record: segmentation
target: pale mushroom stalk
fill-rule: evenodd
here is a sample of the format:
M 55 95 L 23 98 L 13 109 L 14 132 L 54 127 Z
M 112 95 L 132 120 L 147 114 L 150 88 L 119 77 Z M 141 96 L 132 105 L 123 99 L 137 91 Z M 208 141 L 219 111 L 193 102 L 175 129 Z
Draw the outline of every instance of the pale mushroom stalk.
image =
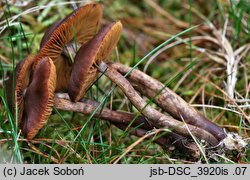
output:
M 225 149 L 230 150 L 244 151 L 247 145 L 245 141 L 242 137 L 235 133 L 231 132 L 227 132 L 223 129 L 214 123 L 210 121 L 196 110 L 192 107 L 187 104 L 184 100 L 169 89 L 168 89 L 161 83 L 142 72 L 138 70 L 134 70 L 130 72 L 131 68 L 126 66 L 119 63 L 110 63 L 108 67 L 107 63 L 103 65 L 108 69 L 116 69 L 124 75 L 129 72 L 128 79 L 134 83 L 136 88 L 143 94 L 151 98 L 164 110 L 180 121 L 184 121 L 213 136 L 217 140 L 219 147 L 225 147 Z M 117 83 L 118 81 L 117 77 L 112 79 Z M 198 132 L 196 137 L 202 137 Z M 115 77 L 112 72 L 108 74 Z M 122 88 L 126 87 L 124 85 L 118 86 Z M 120 78 L 125 76 L 119 75 Z M 132 99 L 135 96 L 131 96 Z
M 129 81 L 136 85 L 133 87 L 149 98 L 153 98 L 153 101 L 158 105 L 165 111 L 175 118 L 181 121 L 184 119 L 187 123 L 201 128 L 211 133 L 220 141 L 224 139 L 227 136 L 225 131 L 219 126 L 209 120 L 194 108 L 191 106 L 179 96 L 171 90 L 163 85 L 163 84 L 137 69 L 131 71 L 131 67 L 126 66 L 119 63 L 110 63 L 109 66 L 115 69 L 124 75 L 130 71 L 132 72 L 128 76 Z
M 123 76 L 113 68 L 108 66 L 106 63 L 102 62 L 99 65 L 98 69 L 122 90 L 132 103 L 137 109 L 140 112 L 151 121 L 152 124 L 157 128 L 165 128 L 177 133 L 185 137 L 191 137 L 189 131 L 196 137 L 204 140 L 212 145 L 218 145 L 219 141 L 211 134 L 203 129 L 192 125 L 186 124 L 183 122 L 178 121 L 161 113 L 153 108 L 143 100 L 133 87 L 125 77 Z M 189 130 L 186 129 L 188 128 Z
M 101 112 L 97 111 L 94 116 L 104 120 L 108 121 L 116 126 L 122 130 L 127 130 L 128 126 L 130 126 L 134 129 L 131 131 L 129 133 L 136 136 L 141 137 L 145 135 L 151 131 L 155 128 L 142 116 L 137 116 L 131 113 L 115 111 L 104 108 Z M 200 154 L 198 149 L 196 145 L 188 141 L 188 139 L 178 134 L 171 132 L 167 132 L 166 134 L 160 135 L 156 138 L 152 136 L 147 139 L 153 138 L 155 142 L 161 146 L 165 149 L 172 147 L 176 147 L 173 149 L 177 149 L 184 152 L 188 152 L 192 156 L 197 158 Z M 74 112 L 82 113 L 86 115 L 90 115 L 94 112 L 96 108 L 99 103 L 95 101 L 88 99 L 82 99 L 78 102 L 72 103 L 66 94 L 56 93 L 54 100 L 54 107 L 60 110 Z M 137 127 L 135 128 L 132 127 Z

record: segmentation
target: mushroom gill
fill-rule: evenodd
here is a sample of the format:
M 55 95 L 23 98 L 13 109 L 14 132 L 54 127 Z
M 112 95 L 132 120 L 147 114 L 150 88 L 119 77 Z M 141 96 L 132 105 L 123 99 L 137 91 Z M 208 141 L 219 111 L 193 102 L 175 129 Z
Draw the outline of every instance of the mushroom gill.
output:
M 89 3 L 77 9 L 70 14 L 63 20 L 56 22 L 45 34 L 42 40 L 41 44 L 41 48 L 38 54 L 35 59 L 34 68 L 41 59 L 46 56 L 50 57 L 55 65 L 57 74 L 57 82 L 56 91 L 67 91 L 67 87 L 71 72 L 72 68 L 72 64 L 69 59 L 62 55 L 66 49 L 70 49 L 70 51 L 77 51 L 74 46 L 75 43 L 81 45 L 89 41 L 95 35 L 99 28 L 99 26 L 102 16 L 102 9 L 101 5 L 94 3 Z

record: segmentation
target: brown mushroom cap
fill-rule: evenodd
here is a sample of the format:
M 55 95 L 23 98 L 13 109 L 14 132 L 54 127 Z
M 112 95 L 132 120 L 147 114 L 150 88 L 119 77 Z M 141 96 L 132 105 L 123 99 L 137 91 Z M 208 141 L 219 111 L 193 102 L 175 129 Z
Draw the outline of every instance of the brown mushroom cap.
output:
M 29 139 L 32 139 L 42 127 L 43 127 L 51 113 L 54 99 L 54 94 L 56 83 L 56 70 L 54 65 L 52 61 L 49 57 L 45 57 L 40 60 L 37 64 L 34 70 L 30 84 L 27 89 L 24 100 L 24 109 L 22 122 L 21 126 L 23 134 Z
M 67 44 L 72 44 L 76 41 L 77 44 L 83 44 L 90 40 L 96 33 L 98 31 L 100 22 L 102 17 L 102 10 L 101 5 L 95 3 L 91 3 L 83 6 L 79 8 L 66 17 L 64 20 L 60 21 L 53 25 L 45 35 L 41 43 L 42 47 L 39 53 L 35 58 L 34 69 L 38 62 L 44 57 L 47 56 L 51 58 L 56 67 L 57 77 L 57 84 L 56 91 L 61 91 L 66 90 L 72 67 L 70 63 L 62 57 L 62 53 L 64 49 Z
M 94 65 L 98 64 L 102 61 L 105 61 L 111 53 L 115 47 L 120 37 L 122 29 L 122 25 L 120 21 L 112 23 L 102 28 L 95 37 L 81 47 L 77 53 L 75 59 L 75 63 L 73 67 L 69 83 L 68 90 L 69 95 L 72 101 L 76 102 L 82 97 L 84 96 L 87 90 L 94 81 L 96 77 L 97 73 L 97 69 Z
M 15 105 L 17 102 L 18 112 L 18 123 L 19 127 L 22 120 L 22 117 L 24 105 L 24 98 L 26 89 L 29 84 L 30 80 L 31 71 L 34 59 L 34 55 L 30 55 L 25 59 L 23 60 L 18 63 L 15 69 L 14 76 L 15 76 L 14 81 L 14 87 L 15 91 L 14 92 L 15 96 L 14 98 L 14 102 L 12 102 L 13 95 L 12 92 L 12 77 L 10 77 L 7 83 L 7 94 L 8 104 L 11 111 L 13 114 L 15 111 Z

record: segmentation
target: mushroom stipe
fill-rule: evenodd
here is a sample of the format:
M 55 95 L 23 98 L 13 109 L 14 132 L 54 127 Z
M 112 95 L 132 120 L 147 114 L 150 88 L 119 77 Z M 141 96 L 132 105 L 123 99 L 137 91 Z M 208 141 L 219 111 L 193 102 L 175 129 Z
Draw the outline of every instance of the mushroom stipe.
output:
M 205 117 L 199 112 L 191 106 L 186 103 L 182 98 L 158 81 L 138 70 L 137 69 L 132 71 L 131 68 L 119 63 L 110 63 L 109 66 L 115 68 L 119 72 L 124 75 L 130 71 L 131 72 L 128 78 L 135 86 L 134 87 L 149 98 L 154 98 L 153 100 L 165 111 L 175 118 L 181 121 L 184 119 L 187 123 L 202 128 L 207 131 L 214 135 L 219 141 L 223 140 L 226 136 L 226 132 L 220 127 L 214 123 L 213 123 Z
M 206 131 L 201 128 L 187 124 L 184 123 L 167 116 L 151 107 L 144 99 L 142 99 L 125 77 L 118 72 L 113 68 L 104 63 L 101 63 L 100 66 L 99 70 L 105 75 L 122 90 L 132 103 L 137 109 L 140 112 L 146 117 L 148 118 L 153 125 L 157 128 L 164 128 L 169 129 L 172 131 L 185 137 L 189 137 L 189 139 L 191 135 L 190 132 L 196 137 L 198 137 L 204 140 L 205 140 L 212 145 L 215 146 L 219 144 L 219 142 L 210 132 Z
M 128 131 L 129 133 L 139 137 L 146 135 L 147 133 L 155 130 L 153 125 L 149 123 L 147 119 L 142 116 L 137 116 L 131 113 L 125 112 L 114 111 L 104 108 L 101 112 L 97 111 L 93 116 L 105 120 L 106 120 L 118 127 L 120 129 Z M 152 139 L 163 148 L 169 150 L 173 150 L 177 149 L 183 152 L 188 152 L 191 157 L 196 158 L 200 157 L 200 153 L 196 145 L 191 142 L 189 142 L 187 138 L 178 134 L 168 131 L 162 129 L 162 133 L 146 138 L 148 139 Z M 78 102 L 74 103 L 69 100 L 70 99 L 67 94 L 58 94 L 58 92 L 55 96 L 54 107 L 60 110 L 74 112 L 83 113 L 86 115 L 91 115 L 95 110 L 99 103 L 89 99 L 82 99 Z M 127 128 L 131 127 L 132 131 Z

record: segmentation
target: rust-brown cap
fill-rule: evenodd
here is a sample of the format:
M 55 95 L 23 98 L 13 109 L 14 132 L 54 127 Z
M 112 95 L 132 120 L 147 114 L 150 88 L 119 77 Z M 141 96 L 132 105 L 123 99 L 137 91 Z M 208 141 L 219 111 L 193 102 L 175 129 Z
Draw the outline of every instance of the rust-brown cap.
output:
M 72 44 L 76 41 L 77 44 L 83 44 L 90 40 L 95 35 L 99 28 L 99 26 L 102 16 L 102 9 L 101 5 L 95 3 L 91 3 L 83 6 L 74 11 L 63 20 L 58 22 L 51 28 L 43 39 L 42 46 L 39 53 L 36 57 L 35 62 L 35 66 L 39 60 L 46 56 L 50 57 L 54 63 L 56 67 L 57 74 L 59 79 L 57 79 L 57 84 L 56 91 L 60 91 L 66 89 L 67 87 L 70 72 L 72 68 L 71 64 L 69 62 L 65 62 L 65 58 L 62 57 L 62 53 L 64 49 L 67 44 Z M 66 81 L 60 82 L 61 79 L 64 79 Z M 59 68 L 64 68 L 63 70 Z
M 15 69 L 14 76 L 14 86 L 12 84 L 12 77 L 10 77 L 7 83 L 7 92 L 8 104 L 11 111 L 14 115 L 15 109 L 15 105 L 17 102 L 18 112 L 18 123 L 19 127 L 22 120 L 22 117 L 24 105 L 24 98 L 26 89 L 29 84 L 30 80 L 31 71 L 34 59 L 34 55 L 30 55 L 25 59 L 23 60 L 18 63 Z M 15 95 L 14 99 L 11 98 L 13 98 L 13 94 L 12 87 L 14 87 L 14 95 Z M 14 102 L 11 101 L 14 100 Z
M 69 83 L 68 90 L 69 95 L 72 101 L 76 102 L 77 101 L 84 96 L 87 90 L 94 81 L 96 77 L 97 73 L 97 69 L 94 65 L 98 64 L 102 61 L 106 61 L 109 56 L 119 40 L 122 29 L 122 25 L 120 21 L 112 23 L 105 26 L 100 30 L 96 36 L 87 43 L 82 46 L 77 53 L 75 59 L 75 63 L 73 67 Z
M 37 64 L 34 70 L 30 84 L 27 89 L 24 100 L 24 107 L 23 118 L 21 126 L 23 134 L 29 139 L 32 139 L 37 133 L 44 125 L 47 121 L 51 113 L 54 100 L 54 94 L 56 83 L 56 70 L 54 65 L 52 61 L 49 57 L 43 57 Z

